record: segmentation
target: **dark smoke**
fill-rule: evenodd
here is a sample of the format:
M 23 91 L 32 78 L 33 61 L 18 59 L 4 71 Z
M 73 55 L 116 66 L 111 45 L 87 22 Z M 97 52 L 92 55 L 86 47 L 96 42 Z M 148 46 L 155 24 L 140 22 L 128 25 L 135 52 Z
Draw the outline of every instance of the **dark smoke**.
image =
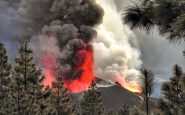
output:
M 71 24 L 75 26 L 75 27 L 79 29 L 83 26 L 94 26 L 102 22 L 103 9 L 96 4 L 94 0 L 22 0 L 19 7 L 17 16 L 16 17 L 17 23 L 17 27 L 19 27 L 18 32 L 16 32 L 16 36 L 19 37 L 24 37 L 24 39 L 31 36 L 40 32 L 44 26 L 52 25 L 52 23 L 58 22 L 58 26 L 62 26 L 65 24 Z
M 13 26 L 14 30 L 11 34 L 13 38 L 17 41 L 22 42 L 26 40 L 31 41 L 32 47 L 37 47 L 39 46 L 34 46 L 37 40 L 42 39 L 47 39 L 43 37 L 39 39 L 39 35 L 48 35 L 48 39 L 51 35 L 53 39 L 57 39 L 57 45 L 60 49 L 60 53 L 57 57 L 61 65 L 60 67 L 63 72 L 64 76 L 66 76 L 66 79 L 70 80 L 79 78 L 83 72 L 83 68 L 79 68 L 83 65 L 85 59 L 84 58 L 84 53 L 89 50 L 92 50 L 91 42 L 96 36 L 96 32 L 93 27 L 101 23 L 103 16 L 103 10 L 100 6 L 95 3 L 95 0 L 21 0 L 17 2 L 16 14 L 12 17 L 13 21 Z M 40 48 L 41 47 L 48 47 L 41 44 Z M 35 52 L 40 52 L 37 48 Z M 34 57 L 39 57 L 38 55 Z M 40 54 L 36 53 L 34 54 Z M 9 6 L 12 7 L 14 6 Z M 40 40 L 43 41 L 45 40 Z

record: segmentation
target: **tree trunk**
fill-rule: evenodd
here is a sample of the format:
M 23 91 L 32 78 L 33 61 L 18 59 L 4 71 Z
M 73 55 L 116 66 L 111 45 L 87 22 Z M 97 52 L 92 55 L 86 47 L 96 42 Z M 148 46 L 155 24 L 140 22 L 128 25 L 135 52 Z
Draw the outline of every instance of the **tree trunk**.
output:
M 24 62 L 25 66 L 24 76 L 25 88 L 26 91 L 27 87 L 27 64 L 26 60 L 27 50 L 27 41 L 25 44 L 25 49 L 24 53 L 25 51 L 25 55 L 24 59 L 25 63 Z
M 18 98 L 17 103 L 18 111 L 18 115 L 20 115 L 20 85 L 19 81 L 20 82 L 18 77 L 18 90 L 17 88 L 18 92 L 18 96 L 17 100 Z
M 57 85 L 58 89 L 57 95 L 58 97 L 57 98 L 57 102 L 58 106 L 57 104 L 58 108 L 57 106 L 58 115 L 60 115 L 60 109 L 59 111 L 60 101 L 59 97 L 60 95 L 60 91 L 59 93 L 60 89 L 60 84 L 59 79 L 58 77 Z
M 148 77 L 147 79 L 148 76 L 146 74 L 145 79 L 145 85 L 146 83 L 145 88 L 145 92 L 146 90 L 145 94 L 146 108 L 146 115 L 149 115 L 149 111 L 148 108 L 149 110 L 148 105 Z

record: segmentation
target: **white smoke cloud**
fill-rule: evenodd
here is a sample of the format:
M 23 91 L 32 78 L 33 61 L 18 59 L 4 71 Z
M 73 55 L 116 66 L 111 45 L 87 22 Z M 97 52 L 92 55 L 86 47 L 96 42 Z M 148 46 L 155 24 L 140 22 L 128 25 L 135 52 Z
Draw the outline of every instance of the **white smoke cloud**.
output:
M 98 34 L 94 44 L 95 56 L 95 72 L 96 76 L 107 81 L 115 81 L 117 74 L 121 74 L 123 78 L 125 76 L 127 81 L 133 81 L 137 82 L 138 78 L 139 72 L 136 68 L 140 68 L 142 62 L 140 59 L 140 53 L 139 49 L 132 46 L 130 42 L 129 42 L 131 38 L 135 40 L 136 37 L 135 37 L 134 33 L 130 30 L 128 26 L 122 24 L 122 18 L 121 14 L 117 9 L 115 4 L 113 0 L 97 0 L 97 2 L 104 10 L 104 16 L 102 24 L 97 27 L 96 28 Z
M 48 29 L 54 31 L 63 30 L 59 26 L 63 27 L 63 24 L 67 23 L 71 23 L 77 25 L 83 25 L 77 29 L 82 35 L 83 33 L 82 39 L 86 42 L 90 42 L 93 32 L 90 27 L 101 23 L 101 19 L 103 12 L 95 5 L 93 1 L 77 0 L 70 1 L 70 5 L 68 0 L 64 0 L 66 4 L 56 2 L 53 5 L 53 0 L 21 0 L 18 6 L 16 6 L 16 10 L 9 10 L 15 12 L 15 17 L 11 17 L 11 19 L 18 20 L 20 21 L 16 22 L 16 30 L 14 27 L 12 32 L 6 34 L 14 37 L 11 38 L 16 38 L 15 41 L 22 41 L 29 40 L 30 43 L 34 52 L 34 58 L 39 59 L 42 53 L 46 51 L 50 51 L 56 53 L 56 55 L 60 57 L 62 55 L 61 51 L 62 47 L 65 43 L 66 39 L 72 35 L 72 33 L 68 34 L 68 32 L 60 35 L 64 37 L 60 43 L 53 37 L 49 37 L 45 35 L 38 35 L 42 29 Z M 135 36 L 131 30 L 126 26 L 122 24 L 122 18 L 120 13 L 117 9 L 114 0 L 97 0 L 97 2 L 103 8 L 105 13 L 104 18 L 102 24 L 96 27 L 98 34 L 97 38 L 94 43 L 95 57 L 95 63 L 96 65 L 95 70 L 96 76 L 106 80 L 111 81 L 115 80 L 114 78 L 118 73 L 124 76 L 126 76 L 127 80 L 136 80 L 138 76 L 139 72 L 136 68 L 140 68 L 141 64 L 140 55 L 139 49 L 132 46 L 134 45 L 130 43 L 131 38 L 133 42 L 135 40 Z M 44 28 L 46 25 L 48 26 L 56 20 L 60 19 L 61 24 L 57 24 L 57 28 L 49 28 Z M 8 2 L 0 2 L 0 9 L 6 9 L 6 11 L 9 11 L 8 6 L 7 7 Z M 10 37 L 4 39 L 4 36 L 0 36 L 0 42 L 2 39 L 6 41 L 10 39 Z M 7 14 L 7 12 L 1 12 L 4 10 L 0 10 L 0 14 Z M 73 14 L 75 17 L 71 18 L 66 14 L 71 15 Z M 59 13 L 60 11 L 64 11 L 63 14 Z M 4 31 L 0 31 L 0 33 L 5 33 Z M 10 26 L 2 26 L 5 28 Z M 76 11 L 76 7 L 79 11 L 81 12 Z M 50 17 L 55 16 L 55 19 Z M 58 44 L 61 48 L 59 50 Z M 86 27 L 82 27 L 85 25 L 87 25 Z M 9 18 L 6 18 L 5 21 Z M 68 4 L 69 6 L 65 6 Z

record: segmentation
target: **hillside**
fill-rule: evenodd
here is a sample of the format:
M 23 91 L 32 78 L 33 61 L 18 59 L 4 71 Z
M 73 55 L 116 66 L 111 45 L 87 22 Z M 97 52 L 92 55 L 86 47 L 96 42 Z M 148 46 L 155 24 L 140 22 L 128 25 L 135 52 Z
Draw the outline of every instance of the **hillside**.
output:
M 105 105 L 105 110 L 106 112 L 111 110 L 112 109 L 116 111 L 117 110 L 121 109 L 123 104 L 124 103 L 125 103 L 130 106 L 137 106 L 139 103 L 140 105 L 141 99 L 142 101 L 141 97 L 131 92 L 126 89 L 123 88 L 118 85 L 113 85 L 109 87 L 99 87 L 99 90 L 101 90 L 103 99 L 104 107 Z M 72 98 L 78 107 L 79 107 L 79 103 L 82 98 L 83 93 L 79 93 L 75 94 L 71 94 Z

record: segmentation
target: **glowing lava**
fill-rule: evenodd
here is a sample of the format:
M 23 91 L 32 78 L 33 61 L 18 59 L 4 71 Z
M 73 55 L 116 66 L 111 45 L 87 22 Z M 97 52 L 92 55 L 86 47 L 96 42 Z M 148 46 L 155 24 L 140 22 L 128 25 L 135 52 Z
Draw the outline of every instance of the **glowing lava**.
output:
M 56 65 L 56 61 L 55 56 L 52 52 L 47 52 L 42 55 L 42 60 L 41 58 L 42 65 L 44 69 L 44 73 L 45 77 L 42 83 L 44 86 L 45 87 L 49 86 L 50 88 L 52 87 L 52 83 L 55 82 L 55 74 L 54 69 Z
M 76 66 L 78 67 L 73 69 L 79 69 L 79 68 L 83 70 L 81 75 L 79 78 L 72 80 L 65 80 L 64 83 L 64 87 L 66 87 L 68 89 L 69 93 L 77 93 L 82 92 L 88 89 L 90 84 L 91 84 L 92 80 L 95 80 L 94 73 L 94 62 L 92 46 L 85 49 L 77 52 L 76 53 L 76 57 L 83 57 L 84 59 L 84 61 L 78 63 L 84 63 L 82 64 L 78 64 L 81 66 Z M 45 79 L 43 80 L 43 84 L 45 87 L 48 86 L 51 88 L 52 86 L 52 82 L 55 82 L 56 79 L 55 74 L 55 68 L 57 68 L 56 58 L 54 54 L 51 52 L 46 52 L 42 57 L 42 64 L 44 69 Z M 124 78 L 119 74 L 118 74 L 116 78 L 115 82 L 117 82 L 123 87 L 135 93 L 141 93 L 142 91 L 141 87 L 137 84 L 132 82 L 126 82 Z M 78 61 L 80 61 L 79 59 Z
M 80 77 L 81 78 L 77 78 L 76 80 L 65 81 L 64 86 L 68 89 L 69 93 L 77 93 L 87 90 L 89 86 L 89 85 L 93 82 L 91 81 L 95 79 L 93 71 L 94 71 L 94 65 L 93 52 L 91 47 L 88 47 L 88 48 L 84 50 L 81 50 L 75 54 L 78 55 L 82 56 L 82 54 L 84 59 L 85 59 L 81 67 L 77 67 L 80 68 L 83 70 L 83 71 Z
M 119 82 L 117 83 L 126 89 L 132 92 L 137 93 L 142 93 L 142 89 L 140 85 L 133 82 L 126 82 L 124 78 L 119 75 L 117 75 L 116 80 L 116 82 Z
M 83 64 L 78 64 L 82 66 L 76 68 L 74 69 L 78 69 L 79 68 L 83 70 L 83 71 L 80 77 L 74 80 L 65 80 L 64 83 L 64 87 L 66 87 L 68 89 L 69 93 L 78 93 L 87 90 L 89 86 L 95 78 L 94 75 L 93 70 L 94 72 L 94 65 L 93 52 L 91 47 L 87 47 L 86 49 L 76 52 L 77 57 L 83 57 L 84 59 L 84 60 Z M 55 74 L 55 68 L 57 67 L 55 55 L 49 51 L 42 56 L 42 66 L 43 64 L 45 78 L 42 83 L 43 83 L 44 87 L 49 86 L 51 89 L 52 85 L 52 82 L 55 82 L 56 79 Z

